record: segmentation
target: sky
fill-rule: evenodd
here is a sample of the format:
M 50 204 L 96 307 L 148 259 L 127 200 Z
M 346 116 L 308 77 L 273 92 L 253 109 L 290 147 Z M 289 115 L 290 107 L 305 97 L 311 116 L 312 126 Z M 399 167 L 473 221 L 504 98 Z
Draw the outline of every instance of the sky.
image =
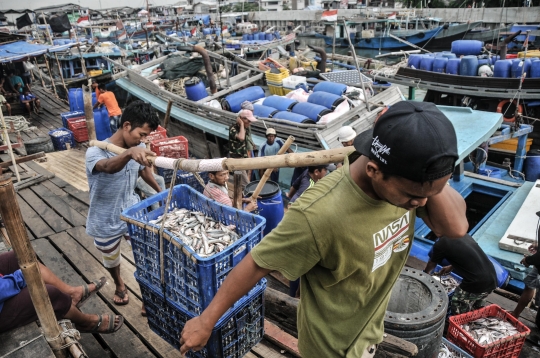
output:
M 67 4 L 68 3 L 79 4 L 80 6 L 87 7 L 98 10 L 101 8 L 106 8 L 126 6 L 134 7 L 141 6 L 146 6 L 146 1 L 144 0 L 83 0 L 27 0 L 23 1 L 19 0 L 0 0 L 0 9 L 19 9 L 24 8 L 33 9 L 42 7 Z M 173 4 L 179 0 L 150 0 L 150 4 L 155 5 L 162 5 Z

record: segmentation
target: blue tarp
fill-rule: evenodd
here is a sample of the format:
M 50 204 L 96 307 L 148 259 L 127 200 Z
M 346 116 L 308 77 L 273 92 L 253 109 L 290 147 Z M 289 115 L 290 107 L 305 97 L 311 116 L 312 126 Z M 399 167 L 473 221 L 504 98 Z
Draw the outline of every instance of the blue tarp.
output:
M 514 33 L 520 30 L 522 31 L 521 34 L 516 37 L 516 41 L 524 42 L 526 38 L 526 32 L 527 30 L 536 31 L 540 29 L 540 25 L 516 25 L 512 26 L 509 32 Z M 536 37 L 535 35 L 530 34 L 529 37 L 529 41 L 535 41 Z
M 10 62 L 22 59 L 28 57 L 38 56 L 43 54 L 47 52 L 53 52 L 62 51 L 67 49 L 75 45 L 74 43 L 56 46 L 52 46 L 39 44 L 31 44 L 24 41 L 19 41 L 17 42 L 0 45 L 0 63 Z
M 208 26 L 210 23 L 210 15 L 198 15 L 194 16 L 193 20 L 198 21 L 198 20 L 202 20 L 204 25 Z

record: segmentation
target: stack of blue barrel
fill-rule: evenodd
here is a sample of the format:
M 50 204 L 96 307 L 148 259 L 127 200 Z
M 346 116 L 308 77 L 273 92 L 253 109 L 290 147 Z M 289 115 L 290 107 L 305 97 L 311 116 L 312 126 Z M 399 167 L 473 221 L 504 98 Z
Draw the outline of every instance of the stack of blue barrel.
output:
M 67 119 L 73 118 L 82 114 L 84 115 L 84 107 L 83 92 L 81 88 L 73 88 L 69 90 L 68 97 L 70 108 L 70 112 L 62 113 L 61 117 L 64 127 L 68 127 Z M 110 127 L 109 115 L 106 107 L 102 106 L 101 108 L 98 108 L 93 111 L 96 135 L 97 140 L 103 140 L 108 138 L 112 135 Z M 92 106 L 97 102 L 94 91 L 92 94 Z
M 525 59 L 510 59 L 500 60 L 500 56 L 494 56 L 488 57 L 484 55 L 480 55 L 483 49 L 483 42 L 475 40 L 459 40 L 452 43 L 451 51 L 447 51 L 427 54 L 411 54 L 408 60 L 408 67 L 433 72 L 465 76 L 478 76 L 478 71 L 481 66 L 488 65 L 493 71 L 493 77 L 506 78 L 517 78 L 521 77 L 522 73 L 526 74 L 526 78 L 540 78 L 540 60 L 536 57 Z
M 330 82 L 320 82 L 313 88 L 313 92 L 308 98 L 308 102 L 301 102 L 281 96 L 276 95 L 265 98 L 262 104 L 254 104 L 254 115 L 258 117 L 280 119 L 306 124 L 315 124 L 325 115 L 334 111 L 336 107 L 342 103 L 345 99 L 343 95 L 347 89 L 346 85 L 340 83 Z M 235 112 L 240 111 L 240 106 L 243 101 L 254 101 L 264 97 L 264 90 L 259 86 L 250 87 L 227 96 L 222 102 L 223 109 Z

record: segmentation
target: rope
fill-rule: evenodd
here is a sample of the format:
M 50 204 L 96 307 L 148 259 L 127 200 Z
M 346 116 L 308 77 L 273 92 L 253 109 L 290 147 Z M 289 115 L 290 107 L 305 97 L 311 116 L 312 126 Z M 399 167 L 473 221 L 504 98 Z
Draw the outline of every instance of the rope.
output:
M 22 341 L 18 347 L 8 352 L 4 355 L 0 357 L 0 358 L 4 358 L 9 356 L 11 354 L 21 349 L 30 344 L 38 339 L 45 336 L 42 334 L 38 336 L 29 341 Z
M 405 67 L 407 63 L 406 59 L 401 61 L 391 66 L 387 66 L 379 69 L 375 69 L 370 71 L 369 74 L 375 77 L 378 76 L 382 76 L 386 78 L 388 78 L 395 75 L 399 69 L 399 68 L 404 67 Z
M 5 116 L 4 118 L 8 130 L 11 130 L 11 125 L 10 127 L 9 123 L 13 123 L 13 127 L 15 131 L 20 131 L 35 130 L 38 128 L 34 126 L 30 126 L 31 123 L 24 118 L 26 117 L 20 116 Z
M 48 342 L 56 341 L 60 337 L 64 342 L 66 338 L 70 338 L 73 340 L 66 344 L 65 344 L 58 348 L 53 349 L 53 351 L 60 351 L 65 349 L 75 344 L 78 344 L 81 338 L 80 333 L 77 329 L 73 328 L 67 328 L 68 326 L 72 327 L 72 322 L 69 320 L 59 320 L 58 324 L 63 330 L 58 336 L 52 339 L 48 339 L 46 338 Z

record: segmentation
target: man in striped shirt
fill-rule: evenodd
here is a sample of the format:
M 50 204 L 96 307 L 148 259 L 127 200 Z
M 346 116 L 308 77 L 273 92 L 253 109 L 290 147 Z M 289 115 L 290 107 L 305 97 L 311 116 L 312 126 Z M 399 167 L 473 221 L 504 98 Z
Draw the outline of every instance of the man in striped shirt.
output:
M 227 183 L 229 179 L 229 173 L 226 169 L 222 171 L 209 172 L 209 179 L 210 179 L 205 188 L 203 194 L 208 197 L 215 200 L 223 205 L 232 206 L 232 201 L 229 196 L 228 191 Z M 242 200 L 248 203 L 244 209 L 244 211 L 251 212 L 257 208 L 256 202 L 252 202 L 250 198 Z

